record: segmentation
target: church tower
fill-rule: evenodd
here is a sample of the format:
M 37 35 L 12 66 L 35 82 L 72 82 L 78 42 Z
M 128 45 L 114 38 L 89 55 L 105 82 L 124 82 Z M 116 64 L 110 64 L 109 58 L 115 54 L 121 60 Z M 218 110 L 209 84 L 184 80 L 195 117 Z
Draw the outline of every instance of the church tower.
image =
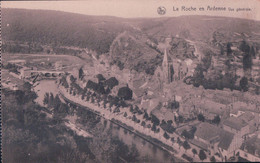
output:
M 162 61 L 162 66 L 164 81 L 166 81 L 168 83 L 172 82 L 173 80 L 173 73 L 174 75 L 173 64 L 171 58 L 168 56 L 167 51 L 165 48 L 163 62 Z

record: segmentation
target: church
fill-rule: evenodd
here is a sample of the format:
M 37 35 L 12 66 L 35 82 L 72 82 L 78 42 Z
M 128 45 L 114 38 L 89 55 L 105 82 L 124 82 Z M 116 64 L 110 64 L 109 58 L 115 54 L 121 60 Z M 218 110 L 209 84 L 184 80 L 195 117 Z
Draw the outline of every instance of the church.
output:
M 164 55 L 162 65 L 157 67 L 157 68 L 154 74 L 155 74 L 156 77 L 161 86 L 159 87 L 162 88 L 162 83 L 166 83 L 168 84 L 172 82 L 174 78 L 174 69 L 172 59 L 168 56 L 167 51 L 165 48 Z

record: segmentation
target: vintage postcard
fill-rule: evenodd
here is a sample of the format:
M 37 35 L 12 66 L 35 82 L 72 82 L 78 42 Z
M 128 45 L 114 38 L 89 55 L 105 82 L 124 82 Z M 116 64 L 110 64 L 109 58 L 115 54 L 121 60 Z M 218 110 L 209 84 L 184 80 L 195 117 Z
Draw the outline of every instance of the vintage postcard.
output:
M 1 1 L 1 109 L 2 121 L 2 162 L 10 163 L 126 163 L 217 162 L 260 162 L 260 0 L 103 0 L 84 0 L 82 1 Z

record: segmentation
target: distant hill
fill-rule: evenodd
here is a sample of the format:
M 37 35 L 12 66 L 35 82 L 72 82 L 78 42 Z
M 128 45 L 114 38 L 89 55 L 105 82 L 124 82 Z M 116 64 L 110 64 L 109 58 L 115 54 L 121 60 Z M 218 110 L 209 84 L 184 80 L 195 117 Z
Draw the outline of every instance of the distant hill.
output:
M 183 60 L 186 58 L 195 58 L 194 53 L 203 52 L 205 48 L 208 48 L 216 54 L 220 53 L 220 45 L 224 52 L 227 42 L 237 42 L 245 39 L 258 50 L 260 47 L 259 41 L 260 25 L 259 21 L 248 20 L 235 18 L 200 16 L 188 16 L 157 18 L 132 18 L 130 19 L 106 16 L 90 16 L 57 11 L 37 10 L 13 9 L 2 9 L 2 34 L 3 42 L 14 41 L 24 43 L 37 43 L 35 46 L 36 51 L 39 49 L 37 44 L 46 45 L 58 48 L 62 46 L 72 47 L 87 48 L 100 54 L 108 53 L 112 64 L 118 65 L 121 69 L 127 68 L 152 74 L 155 69 L 162 61 L 162 53 L 165 40 L 170 39 L 168 50 L 171 56 Z
M 140 28 L 145 32 L 149 34 L 153 34 L 153 36 L 158 38 L 161 36 L 165 36 L 170 35 L 174 36 L 178 35 L 179 37 L 189 39 L 195 41 L 204 41 L 206 42 L 211 39 L 214 32 L 220 30 L 224 30 L 229 33 L 233 32 L 242 33 L 246 33 L 248 36 L 255 32 L 260 32 L 260 21 L 256 21 L 236 18 L 219 17 L 203 16 L 181 16 L 179 17 L 168 18 L 158 19 L 145 19 L 139 23 Z M 227 37 L 226 39 L 228 39 L 228 35 Z
M 55 46 L 73 46 L 92 49 L 100 53 L 105 53 L 109 51 L 110 45 L 119 32 L 120 33 L 125 30 L 131 30 L 130 26 L 121 21 L 121 18 L 109 17 L 88 16 L 84 15 L 55 11 L 35 10 L 13 9 L 2 9 L 2 37 L 4 41 L 38 42 L 42 44 L 47 44 Z
M 231 31 L 239 33 L 245 33 L 249 35 L 253 32 L 259 32 L 260 26 L 260 21 L 246 20 L 234 18 L 199 16 L 185 16 L 166 18 L 143 18 L 129 19 L 105 16 L 90 16 L 57 11 L 37 10 L 13 9 L 2 9 L 2 36 L 3 40 L 12 40 L 26 42 L 39 42 L 43 44 L 48 44 L 68 46 L 75 46 L 95 50 L 99 53 L 104 53 L 109 51 L 110 46 L 119 33 L 126 31 L 134 31 L 138 30 L 150 36 L 159 40 L 161 36 L 178 36 L 185 39 L 205 41 L 206 42 L 211 39 L 214 32 L 218 30 Z

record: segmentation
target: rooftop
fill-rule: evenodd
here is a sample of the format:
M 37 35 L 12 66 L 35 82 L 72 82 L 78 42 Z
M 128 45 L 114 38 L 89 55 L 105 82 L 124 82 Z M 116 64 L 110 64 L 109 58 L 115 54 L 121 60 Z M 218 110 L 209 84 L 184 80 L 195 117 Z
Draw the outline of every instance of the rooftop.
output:
M 221 129 L 214 125 L 207 123 L 203 123 L 199 124 L 195 133 L 195 137 L 196 136 L 202 139 L 209 141 L 213 138 L 219 135 Z
M 231 133 L 223 130 L 220 135 L 220 144 L 219 142 L 218 147 L 222 148 L 223 149 L 228 150 L 229 147 L 233 139 L 234 135 L 234 134 Z
M 197 128 L 196 133 L 195 131 L 195 136 L 199 137 L 200 138 L 205 140 L 210 141 L 217 137 L 219 138 L 219 142 L 218 146 L 223 149 L 227 150 L 229 147 L 233 139 L 234 135 L 234 134 L 224 130 L 214 125 L 207 123 L 201 123 Z
M 255 118 L 255 116 L 250 112 L 246 112 L 244 113 L 238 117 L 240 119 L 248 123 L 249 122 Z
M 247 140 L 242 144 L 241 149 L 249 153 L 257 156 L 260 157 L 260 140 L 257 135 L 252 137 Z
M 239 118 L 233 117 L 231 117 L 229 118 L 223 122 L 223 124 L 237 130 L 240 130 L 248 124 L 243 120 Z

